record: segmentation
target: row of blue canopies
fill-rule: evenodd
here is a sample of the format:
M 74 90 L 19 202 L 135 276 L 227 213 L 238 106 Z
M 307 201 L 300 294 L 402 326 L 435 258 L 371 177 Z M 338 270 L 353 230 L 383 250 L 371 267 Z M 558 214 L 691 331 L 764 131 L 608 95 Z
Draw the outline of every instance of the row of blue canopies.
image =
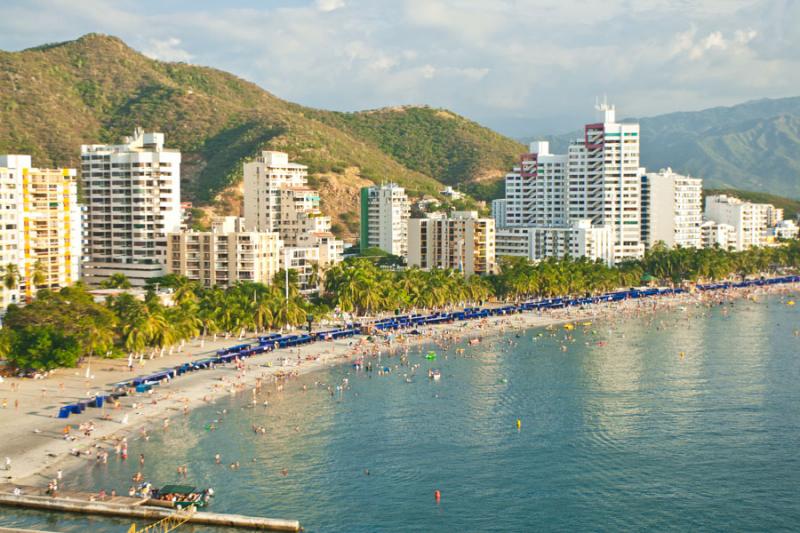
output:
M 373 328 L 379 331 L 389 331 L 450 322 L 471 320 L 531 311 L 571 307 L 688 292 L 683 288 L 647 288 L 612 292 L 599 295 L 579 298 L 552 298 L 488 308 L 470 307 L 459 311 L 404 315 L 382 319 L 365 324 L 354 323 L 340 328 L 304 334 L 285 335 L 276 333 L 260 337 L 257 343 L 245 343 L 218 350 L 214 356 L 190 362 L 146 376 L 138 377 L 115 384 L 115 392 L 106 396 L 99 396 L 59 408 L 58 418 L 67 418 L 71 414 L 79 414 L 89 407 L 102 407 L 105 401 L 124 395 L 132 388 L 141 393 L 149 391 L 153 386 L 187 373 L 272 351 L 278 348 L 294 347 L 321 341 L 350 337 L 360 333 L 363 327 Z M 800 282 L 800 276 L 794 275 L 775 278 L 695 285 L 696 290 L 707 291 L 762 286 Z

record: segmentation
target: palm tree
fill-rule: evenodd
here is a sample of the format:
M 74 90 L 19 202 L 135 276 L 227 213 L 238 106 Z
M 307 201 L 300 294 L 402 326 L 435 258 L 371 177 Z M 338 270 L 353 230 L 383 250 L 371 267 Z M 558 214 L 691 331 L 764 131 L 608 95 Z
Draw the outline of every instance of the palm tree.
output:
M 120 273 L 116 273 L 111 275 L 108 279 L 105 280 L 99 285 L 103 288 L 107 288 L 128 289 L 132 287 L 131 283 L 128 278 L 124 274 Z
M 37 259 L 34 264 L 33 270 L 32 277 L 31 281 L 34 289 L 36 289 L 40 286 L 45 284 L 47 280 L 46 275 L 47 275 L 45 267 L 41 260 Z
M 18 266 L 14 263 L 10 263 L 5 266 L 3 278 L 3 284 L 7 290 L 12 290 L 18 287 L 20 275 Z

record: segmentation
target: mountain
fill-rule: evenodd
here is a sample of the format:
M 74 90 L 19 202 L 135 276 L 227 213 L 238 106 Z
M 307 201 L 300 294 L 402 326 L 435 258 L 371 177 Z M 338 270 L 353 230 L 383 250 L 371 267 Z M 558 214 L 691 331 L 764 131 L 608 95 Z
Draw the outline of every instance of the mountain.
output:
M 757 100 L 730 107 L 717 107 L 700 111 L 674 113 L 638 119 L 641 127 L 641 164 L 654 171 L 671 165 L 676 171 L 703 178 L 705 186 L 712 188 L 731 188 L 761 191 L 800 199 L 800 97 L 787 98 Z M 549 137 L 555 150 L 565 150 L 570 140 L 581 134 L 578 130 L 567 134 Z
M 218 213 L 237 213 L 240 208 L 242 163 L 264 149 L 287 151 L 292 159 L 309 166 L 310 182 L 320 189 L 325 211 L 334 216 L 338 233 L 351 236 L 357 232 L 358 188 L 374 183 L 395 180 L 413 195 L 438 194 L 444 183 L 465 185 L 502 174 L 522 149 L 522 145 L 449 111 L 424 107 L 405 107 L 355 113 L 339 113 L 314 109 L 287 102 L 234 75 L 211 68 L 153 60 L 133 50 L 118 38 L 90 33 L 74 41 L 45 45 L 17 52 L 0 52 L 0 153 L 30 153 L 38 166 L 78 166 L 81 144 L 119 142 L 137 126 L 166 133 L 167 145 L 183 151 L 182 197 L 203 206 L 213 206 Z

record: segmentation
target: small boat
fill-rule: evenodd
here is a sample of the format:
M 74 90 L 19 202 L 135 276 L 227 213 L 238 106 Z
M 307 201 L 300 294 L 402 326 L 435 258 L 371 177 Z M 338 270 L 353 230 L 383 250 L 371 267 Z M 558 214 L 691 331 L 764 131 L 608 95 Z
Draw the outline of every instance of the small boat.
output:
M 192 486 L 184 485 L 167 485 L 152 491 L 146 505 L 153 505 L 165 507 L 180 508 L 188 507 L 193 505 L 197 508 L 202 508 L 206 506 L 215 493 L 211 487 L 203 490 L 199 490 Z
M 441 379 L 441 374 L 440 370 L 436 369 L 430 369 L 428 373 L 429 378 L 434 379 L 432 380 L 437 381 Z

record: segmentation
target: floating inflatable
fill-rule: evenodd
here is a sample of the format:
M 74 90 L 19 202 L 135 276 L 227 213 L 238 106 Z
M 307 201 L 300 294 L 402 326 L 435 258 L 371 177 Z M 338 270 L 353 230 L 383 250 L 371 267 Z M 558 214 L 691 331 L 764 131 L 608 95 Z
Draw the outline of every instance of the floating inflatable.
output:
M 435 352 L 431 351 L 429 351 L 425 356 L 426 359 L 431 360 L 435 360 L 437 356 Z

